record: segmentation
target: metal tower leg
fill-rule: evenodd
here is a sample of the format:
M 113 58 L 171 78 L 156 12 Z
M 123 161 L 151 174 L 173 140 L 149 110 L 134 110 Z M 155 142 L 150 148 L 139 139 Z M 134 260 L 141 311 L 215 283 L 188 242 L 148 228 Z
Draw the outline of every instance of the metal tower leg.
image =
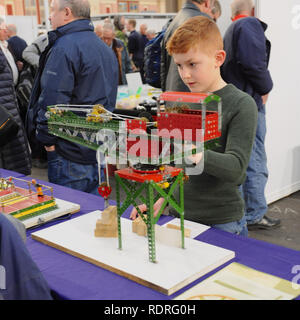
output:
M 148 243 L 149 261 L 155 263 L 156 261 L 156 252 L 155 237 L 155 233 L 154 214 L 154 210 L 153 205 L 154 207 L 153 190 L 152 184 L 151 182 L 147 182 L 147 210 L 148 214 L 147 221 L 147 229 Z
M 118 247 L 121 251 L 122 247 L 122 242 L 121 225 L 121 215 L 122 215 L 120 203 L 120 185 L 119 181 L 120 177 L 116 174 L 115 173 L 116 189 L 116 193 L 117 211 L 117 216 L 118 228 Z

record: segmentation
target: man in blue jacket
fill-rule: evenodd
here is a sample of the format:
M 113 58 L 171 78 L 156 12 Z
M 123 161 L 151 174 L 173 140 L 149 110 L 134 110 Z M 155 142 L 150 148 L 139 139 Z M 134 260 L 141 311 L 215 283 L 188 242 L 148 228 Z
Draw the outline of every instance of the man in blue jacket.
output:
M 233 84 L 253 97 L 256 102 L 258 110 L 258 119 L 256 135 L 251 157 L 247 171 L 247 178 L 242 187 L 245 201 L 245 213 L 249 230 L 254 229 L 270 229 L 280 225 L 280 220 L 271 218 L 266 215 L 268 209 L 264 192 L 268 177 L 267 161 L 264 143 L 265 141 L 266 129 L 265 106 L 269 92 L 273 89 L 273 84 L 268 67 L 271 46 L 265 35 L 267 25 L 253 16 L 254 12 L 254 8 L 252 0 L 234 0 L 231 5 L 233 22 L 226 32 L 224 39 L 224 49 L 227 53 L 227 57 L 222 69 L 222 76 L 225 81 Z
M 111 111 L 115 108 L 118 82 L 118 66 L 116 58 L 111 50 L 96 35 L 90 19 L 90 6 L 88 0 L 52 0 L 50 20 L 53 30 L 48 33 L 49 44 L 41 55 L 40 64 L 30 101 L 29 111 L 27 115 L 27 129 L 29 134 L 35 133 L 37 138 L 46 148 L 48 159 L 48 175 L 49 181 L 83 191 L 97 194 L 98 176 L 96 155 L 95 151 L 53 136 L 48 133 L 46 113 L 48 105 L 62 104 L 85 105 L 101 104 Z

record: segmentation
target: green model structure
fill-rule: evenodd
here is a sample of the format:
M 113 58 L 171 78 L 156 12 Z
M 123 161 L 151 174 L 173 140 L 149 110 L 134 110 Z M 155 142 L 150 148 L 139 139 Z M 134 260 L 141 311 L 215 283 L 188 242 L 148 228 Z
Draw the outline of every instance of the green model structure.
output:
M 47 111 L 49 133 L 72 142 L 78 143 L 96 151 L 99 170 L 99 192 L 106 200 L 111 191 L 108 174 L 108 162 L 112 164 L 112 159 L 118 163 L 124 163 L 133 162 L 126 168 L 115 171 L 118 224 L 118 248 L 122 249 L 121 217 L 130 205 L 134 206 L 147 227 L 149 260 L 156 263 L 155 226 L 167 205 L 171 206 L 179 213 L 181 225 L 181 247 L 184 248 L 184 182 L 187 178 L 182 168 L 175 167 L 170 164 L 211 147 L 217 143 L 221 133 L 221 99 L 215 95 L 209 95 L 186 93 L 171 93 L 163 93 L 157 103 L 157 115 L 150 121 L 143 117 L 137 117 L 120 114 L 120 109 L 117 114 L 106 110 L 102 105 L 87 106 L 61 105 L 49 106 Z M 100 154 L 105 157 L 106 173 L 106 182 L 101 182 L 100 167 Z M 158 213 L 154 216 L 154 204 L 161 196 L 164 200 L 162 206 Z M 146 205 L 148 211 L 146 216 L 140 211 L 138 200 Z M 176 106 L 161 108 L 162 100 L 166 102 L 174 101 Z M 217 107 L 215 111 L 208 111 L 208 104 L 214 102 Z M 196 103 L 198 107 L 196 111 L 183 103 Z M 126 197 L 121 204 L 120 190 L 125 191 Z M 192 130 L 187 139 L 183 130 Z M 187 149 L 184 146 L 187 140 L 192 147 Z M 175 192 L 179 190 L 179 201 L 175 196 Z M 200 135 L 194 133 L 198 130 Z M 177 129 L 175 134 L 173 128 Z

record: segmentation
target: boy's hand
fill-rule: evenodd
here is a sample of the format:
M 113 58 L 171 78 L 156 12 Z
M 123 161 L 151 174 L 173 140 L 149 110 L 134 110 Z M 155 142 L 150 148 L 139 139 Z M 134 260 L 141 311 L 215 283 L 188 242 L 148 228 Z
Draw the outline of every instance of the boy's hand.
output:
M 162 197 L 158 199 L 154 205 L 154 217 L 156 217 L 158 213 L 161 208 L 164 201 L 164 197 L 163 199 Z
M 156 202 L 153 207 L 154 211 L 154 217 L 156 217 L 164 201 L 164 198 L 160 197 Z M 137 217 L 138 213 L 135 207 L 132 210 L 130 215 L 130 219 L 135 220 Z M 145 204 L 141 204 L 143 205 L 138 206 L 139 210 L 143 213 L 143 212 L 147 211 L 147 206 Z
M 202 152 L 188 156 L 188 158 L 192 163 L 196 165 L 197 164 L 200 162 L 203 156 L 203 152 Z M 192 144 L 190 150 L 196 149 L 196 146 Z
M 137 218 L 138 214 L 137 210 L 134 206 L 133 208 L 130 215 L 130 219 L 135 220 Z M 143 212 L 147 211 L 147 206 L 144 204 L 138 206 L 139 210 L 143 213 Z
M 266 105 L 268 98 L 269 94 L 265 94 L 267 95 L 262 96 L 262 99 L 263 105 Z

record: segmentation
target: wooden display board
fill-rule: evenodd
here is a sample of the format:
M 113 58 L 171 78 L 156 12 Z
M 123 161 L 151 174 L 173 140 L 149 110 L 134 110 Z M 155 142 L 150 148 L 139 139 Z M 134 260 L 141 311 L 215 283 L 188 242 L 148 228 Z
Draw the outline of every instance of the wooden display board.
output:
M 70 220 L 33 233 L 32 238 L 45 244 L 65 252 L 130 279 L 136 282 L 168 295 L 172 294 L 209 272 L 235 257 L 235 252 L 205 243 L 191 239 L 185 238 L 185 249 L 169 246 L 161 243 L 157 240 L 156 249 L 157 263 L 150 263 L 148 256 L 148 247 L 147 238 L 138 235 L 132 232 L 132 221 L 127 219 L 121 218 L 122 233 L 122 250 L 118 250 L 118 238 L 95 238 L 94 231 L 97 220 L 101 218 L 101 211 L 95 211 Z

